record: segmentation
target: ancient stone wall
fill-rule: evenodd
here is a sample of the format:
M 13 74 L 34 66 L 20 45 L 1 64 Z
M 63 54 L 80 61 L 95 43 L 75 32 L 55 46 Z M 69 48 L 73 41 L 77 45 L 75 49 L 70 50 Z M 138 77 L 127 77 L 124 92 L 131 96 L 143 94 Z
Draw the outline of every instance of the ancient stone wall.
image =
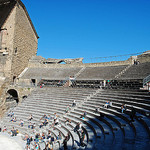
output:
M 2 48 L 1 52 L 5 53 L 6 56 L 4 57 L 7 57 L 6 60 L 3 70 L 4 70 L 4 75 L 8 77 L 10 77 L 11 73 L 12 58 L 13 48 L 14 32 L 15 26 L 15 22 L 16 8 L 12 9 L 12 10 L 10 14 L 6 20 L 3 26 L 2 27 L 2 28 L 6 28 L 8 30 L 3 30 L 2 41 Z M 2 55 L 1 57 L 3 57 Z
M 136 56 L 132 56 L 128 59 L 124 61 L 112 61 L 108 62 L 92 63 L 76 63 L 64 64 L 54 63 L 56 64 L 52 63 L 43 63 L 47 60 L 46 59 L 40 56 L 38 56 L 32 57 L 32 58 L 29 62 L 28 68 L 63 68 L 80 67 L 98 67 L 111 66 L 128 65 L 134 64 L 134 61 L 135 59 L 141 63 L 148 62 L 150 62 L 150 53 L 145 53 L 147 54 L 144 54 Z
M 143 54 L 138 56 L 137 59 L 139 62 L 140 63 L 150 62 L 150 53 L 146 54 Z
M 24 69 L 28 64 L 29 59 L 33 56 L 36 55 L 37 51 L 37 38 L 28 19 L 24 10 L 21 6 L 17 6 L 16 4 L 16 10 L 15 25 L 14 42 L 12 54 L 12 69 L 11 67 L 12 72 L 11 76 L 18 76 Z
M 128 65 L 132 63 L 131 59 L 124 61 L 113 61 L 109 62 L 95 63 L 91 63 L 75 64 L 46 64 L 40 63 L 40 61 L 38 62 L 34 61 L 30 61 L 28 67 L 29 68 L 65 68 L 69 67 L 67 68 L 76 67 L 94 67 L 109 66 L 113 66 L 124 65 Z

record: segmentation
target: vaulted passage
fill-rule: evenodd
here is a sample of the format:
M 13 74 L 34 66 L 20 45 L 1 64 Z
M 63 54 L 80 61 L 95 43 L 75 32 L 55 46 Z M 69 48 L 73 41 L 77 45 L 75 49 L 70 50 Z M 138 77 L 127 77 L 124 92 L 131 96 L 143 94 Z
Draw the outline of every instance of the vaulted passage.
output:
M 19 101 L 18 94 L 16 90 L 12 89 L 11 89 L 7 91 L 7 95 L 8 95 L 6 99 L 8 100 L 6 101 L 11 101 L 16 100 L 16 103 L 20 102 Z

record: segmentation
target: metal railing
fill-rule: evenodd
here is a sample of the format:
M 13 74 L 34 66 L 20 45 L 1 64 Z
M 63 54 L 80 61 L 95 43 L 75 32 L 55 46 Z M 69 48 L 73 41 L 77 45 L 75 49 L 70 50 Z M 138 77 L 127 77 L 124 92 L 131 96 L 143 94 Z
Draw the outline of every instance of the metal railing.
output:
M 148 76 L 147 77 L 143 79 L 143 86 L 145 86 L 149 81 L 150 83 L 150 75 Z

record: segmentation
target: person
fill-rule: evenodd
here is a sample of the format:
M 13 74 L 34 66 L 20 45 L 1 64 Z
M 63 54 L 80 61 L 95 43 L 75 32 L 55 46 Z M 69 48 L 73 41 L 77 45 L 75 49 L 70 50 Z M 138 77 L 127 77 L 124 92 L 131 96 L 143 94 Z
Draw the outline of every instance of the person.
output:
M 53 150 L 53 147 L 51 142 L 48 142 L 45 149 L 48 150 Z
M 87 113 L 85 110 L 84 113 L 79 117 L 83 119 L 86 117 Z
M 28 119 L 28 121 L 31 121 L 33 118 L 31 114 Z
M 53 118 L 49 115 L 48 114 L 47 118 L 49 121 Z
M 28 128 L 31 128 L 32 130 L 33 126 L 31 122 L 30 122 L 28 126 Z
M 23 139 L 25 141 L 26 141 L 28 137 L 29 137 L 27 133 L 25 133 L 25 135 Z
M 44 82 L 43 84 L 42 82 L 42 88 L 45 86 Z
M 25 150 L 31 150 L 29 145 L 26 145 Z
M 51 141 L 53 146 L 53 143 L 55 140 L 53 133 L 51 136 Z
M 23 127 L 24 123 L 23 119 L 22 121 L 21 119 L 20 122 L 19 126 Z
M 65 124 L 66 125 L 68 125 L 68 123 L 71 123 L 71 119 L 67 118 L 66 117 Z
M 40 120 L 45 119 L 47 119 L 47 117 L 45 113 L 40 119 Z
M 42 138 L 41 136 L 43 142 L 46 138 L 44 132 L 42 134 Z
M 68 149 L 67 145 L 67 141 L 68 142 L 70 138 L 70 134 L 68 133 L 65 137 L 64 141 L 63 139 L 64 150 L 67 150 Z
M 74 129 L 74 133 L 75 132 L 81 129 L 82 125 L 81 127 L 81 122 L 78 122 Z
M 30 138 L 30 142 L 34 141 L 33 140 L 32 135 Z
M 76 101 L 74 99 L 72 106 L 73 107 L 77 106 L 76 105 Z
M 28 136 L 26 145 L 30 145 L 30 141 L 31 142 L 29 137 Z
M 9 111 L 8 116 L 11 116 L 11 111 Z
M 44 127 L 45 126 L 48 124 L 48 120 L 46 118 L 43 123 Z
M 14 121 L 14 117 L 9 121 L 12 122 Z
M 59 135 L 57 136 L 57 140 L 61 140 L 62 138 L 61 132 L 59 130 Z
M 16 122 L 17 121 L 16 117 L 13 117 L 10 121 L 12 122 Z
M 11 129 L 12 135 L 13 136 L 17 136 L 17 135 L 19 132 L 17 128 L 15 131 L 14 126 L 12 130 Z
M 54 127 L 55 124 L 55 126 L 59 124 L 59 119 L 57 117 L 55 120 L 54 118 L 54 123 L 50 126 L 53 127 Z
M 10 117 L 13 117 L 14 116 L 14 112 L 12 110 Z
M 7 131 L 7 127 L 5 126 L 4 125 L 3 132 Z
M 51 137 L 51 131 L 49 129 L 47 137 L 48 141 Z
M 134 65 L 137 65 L 138 63 L 136 59 L 134 59 Z
M 16 130 L 16 134 L 19 134 L 19 130 L 17 128 Z
M 107 101 L 104 106 L 104 108 L 108 108 L 110 105 L 109 101 Z
M 57 117 L 57 114 L 55 112 L 54 115 L 54 121 Z
M 68 113 L 70 109 L 69 105 L 68 105 L 65 111 L 67 113 Z
M 42 128 L 44 125 L 42 121 L 39 127 L 40 128 Z
M 12 134 L 10 135 L 15 136 L 16 134 L 14 127 L 13 127 L 11 131 Z
M 75 80 L 74 76 L 70 76 L 69 79 L 71 82 Z
M 109 105 L 111 108 L 113 104 L 111 100 Z
M 40 148 L 38 144 L 36 144 L 34 150 L 40 150 Z
M 121 112 L 123 113 L 126 108 L 125 109 L 125 104 L 122 104 L 121 107 Z
M 100 108 L 98 107 L 95 108 L 95 113 L 99 113 Z
M 39 140 L 40 134 L 36 133 L 35 136 L 35 141 L 36 143 L 40 141 Z
M 86 146 L 84 142 L 85 137 L 85 133 L 83 129 L 81 131 L 80 142 L 80 144 L 82 147 Z
M 75 78 L 72 76 L 70 76 L 69 79 L 69 86 L 71 86 L 74 82 Z
M 57 117 L 54 122 L 55 125 L 58 125 L 59 123 L 59 119 Z
M 63 81 L 61 79 L 57 84 L 57 86 L 63 86 Z
M 32 124 L 31 129 L 35 129 L 36 126 L 34 122 L 33 125 Z
M 131 121 L 131 122 L 135 121 L 133 120 L 136 114 L 136 111 L 134 107 L 132 107 L 130 115 Z

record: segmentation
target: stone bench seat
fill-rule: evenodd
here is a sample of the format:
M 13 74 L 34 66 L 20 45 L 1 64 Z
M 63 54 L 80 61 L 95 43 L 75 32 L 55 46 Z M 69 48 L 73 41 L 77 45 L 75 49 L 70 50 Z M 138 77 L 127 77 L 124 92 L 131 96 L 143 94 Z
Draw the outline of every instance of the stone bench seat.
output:
M 84 121 L 81 119 L 72 115 L 73 114 L 68 114 L 67 117 L 68 118 L 74 121 L 76 121 L 76 125 L 78 121 L 79 122 L 83 122 L 81 123 L 85 126 L 83 127 L 86 128 L 88 135 L 89 139 L 89 143 L 91 144 L 86 145 L 89 147 L 90 145 L 90 148 L 93 147 L 96 141 L 96 139 L 97 135 L 95 130 L 88 122 Z
M 124 127 L 125 133 L 125 138 L 127 133 L 127 135 L 132 135 L 129 137 L 134 139 L 136 134 L 136 131 L 134 126 L 130 124 L 130 122 L 127 118 L 122 116 L 122 115 L 117 112 L 113 111 L 111 111 L 108 109 L 102 108 L 101 106 L 100 112 L 103 112 L 104 114 L 107 113 L 107 114 L 112 116 L 113 113 L 113 117 L 118 120 L 121 124 L 121 127 L 124 123 L 126 126 Z M 90 105 L 86 104 L 82 105 L 86 108 L 90 108 L 91 107 L 92 108 L 93 106 L 93 111 L 96 109 L 94 108 L 98 105 L 93 105 L 92 107 L 90 103 Z M 127 128 L 129 129 L 126 129 Z

